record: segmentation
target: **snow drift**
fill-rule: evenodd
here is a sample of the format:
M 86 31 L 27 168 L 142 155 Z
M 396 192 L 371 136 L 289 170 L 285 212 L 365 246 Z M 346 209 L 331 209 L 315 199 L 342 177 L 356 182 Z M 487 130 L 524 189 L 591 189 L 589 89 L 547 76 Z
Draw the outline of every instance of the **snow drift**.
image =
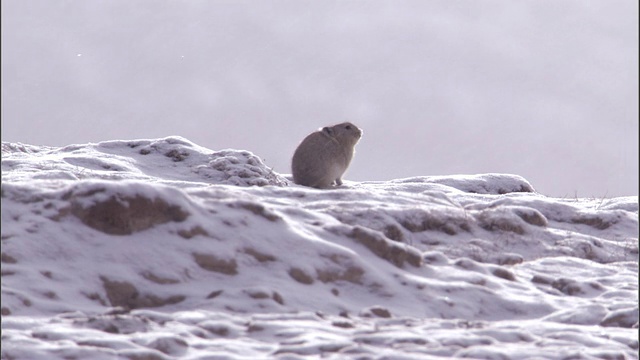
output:
M 332 190 L 319 190 L 293 185 L 286 176 L 275 173 L 251 152 L 234 150 L 210 151 L 177 136 L 153 140 L 115 141 L 55 148 L 9 143 L 2 143 L 2 358 L 204 358 L 288 358 L 318 356 L 333 358 L 394 358 L 455 357 L 492 358 L 637 357 L 638 343 L 638 198 L 588 199 L 545 198 L 520 176 L 501 174 L 419 177 L 382 182 L 349 183 Z

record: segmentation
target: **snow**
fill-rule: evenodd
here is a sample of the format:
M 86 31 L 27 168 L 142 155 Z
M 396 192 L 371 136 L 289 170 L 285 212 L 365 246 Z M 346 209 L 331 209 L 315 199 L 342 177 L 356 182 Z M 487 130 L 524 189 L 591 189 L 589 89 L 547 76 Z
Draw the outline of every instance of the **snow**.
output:
M 381 182 L 351 182 L 332 190 L 317 190 L 292 184 L 290 176 L 273 172 L 257 155 L 241 150 L 212 151 L 178 136 L 151 140 L 111 141 L 58 148 L 3 142 L 2 146 L 2 357 L 7 359 L 118 358 L 135 359 L 298 359 L 302 358 L 357 359 L 411 359 L 465 357 L 487 359 L 638 358 L 638 197 L 553 199 L 537 193 L 527 180 L 517 175 L 489 174 L 417 177 Z

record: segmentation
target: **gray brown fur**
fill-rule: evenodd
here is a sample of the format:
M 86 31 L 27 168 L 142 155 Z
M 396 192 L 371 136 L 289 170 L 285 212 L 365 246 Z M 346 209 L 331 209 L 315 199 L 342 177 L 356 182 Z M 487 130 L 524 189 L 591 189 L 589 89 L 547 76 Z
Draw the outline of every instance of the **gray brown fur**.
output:
M 362 135 L 362 130 L 350 122 L 343 123 L 323 128 L 308 135 L 300 144 L 294 153 L 292 161 L 292 171 L 294 182 L 301 185 L 317 188 L 327 188 L 341 185 L 343 176 L 353 158 L 355 146 Z

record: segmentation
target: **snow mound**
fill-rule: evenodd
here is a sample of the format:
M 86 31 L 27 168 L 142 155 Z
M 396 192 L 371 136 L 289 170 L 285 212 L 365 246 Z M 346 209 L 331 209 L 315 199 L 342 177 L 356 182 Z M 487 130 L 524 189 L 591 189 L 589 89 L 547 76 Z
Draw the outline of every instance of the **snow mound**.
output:
M 481 174 L 477 175 L 456 175 L 444 177 L 442 176 L 420 177 L 416 177 L 391 181 L 389 182 L 392 184 L 432 183 L 445 185 L 459 190 L 464 192 L 482 194 L 504 194 L 516 192 L 535 192 L 532 185 L 520 176 L 508 174 Z
M 191 186 L 202 183 L 244 186 L 288 186 L 288 180 L 269 169 L 260 158 L 248 151 L 228 150 L 213 151 L 199 146 L 181 137 L 174 136 L 155 140 L 110 141 L 102 142 L 96 144 L 72 145 L 60 148 L 40 147 L 22 144 L 2 143 L 3 171 L 10 181 L 31 180 L 65 180 L 98 179 L 111 180 L 134 179 L 168 183 L 177 186 Z
M 637 355 L 638 299 L 638 198 L 633 197 L 610 199 L 554 199 L 538 194 L 524 178 L 507 174 L 460 175 L 448 177 L 420 177 L 382 182 L 347 183 L 334 190 L 318 190 L 290 184 L 286 177 L 272 172 L 252 153 L 237 150 L 211 151 L 176 136 L 157 140 L 115 141 L 55 148 L 2 143 L 2 300 L 3 358 L 199 358 L 209 356 L 228 358 L 283 358 L 320 356 L 338 358 L 422 358 L 426 356 L 492 358 L 632 357 Z

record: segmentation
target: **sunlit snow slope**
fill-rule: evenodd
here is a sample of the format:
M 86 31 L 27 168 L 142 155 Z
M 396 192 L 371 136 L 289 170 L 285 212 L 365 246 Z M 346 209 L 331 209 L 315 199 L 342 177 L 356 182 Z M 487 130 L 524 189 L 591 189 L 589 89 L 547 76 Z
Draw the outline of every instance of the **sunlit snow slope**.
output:
M 9 143 L 2 143 L 2 359 L 90 358 L 95 359 L 235 358 L 244 359 L 314 357 L 346 359 L 469 357 L 474 358 L 638 358 L 638 198 L 566 199 L 549 198 L 535 192 L 531 184 L 517 175 L 495 174 L 419 177 L 383 182 L 351 182 L 330 191 L 300 187 L 266 167 L 259 157 L 247 151 L 206 149 L 178 136 L 153 140 L 115 141 L 55 148 Z

